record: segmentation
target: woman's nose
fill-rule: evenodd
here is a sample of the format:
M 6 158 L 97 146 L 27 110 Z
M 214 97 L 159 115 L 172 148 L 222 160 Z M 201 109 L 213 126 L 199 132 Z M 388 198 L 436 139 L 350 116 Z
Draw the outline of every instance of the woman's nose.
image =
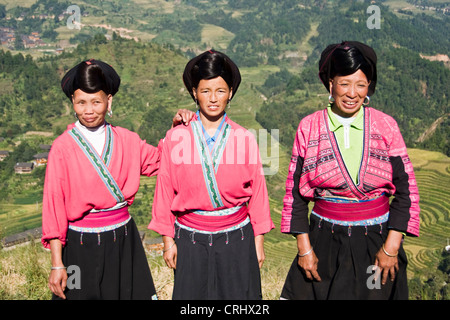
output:
M 89 103 L 87 104 L 86 105 L 84 111 L 86 113 L 92 113 L 94 108 L 93 109 L 93 105 Z
M 217 101 L 217 96 L 214 92 L 210 94 L 210 100 L 209 98 L 210 102 L 214 102 Z
M 347 93 L 348 96 L 353 98 L 354 97 L 357 95 L 357 91 L 355 87 L 356 86 L 350 85 L 352 86 L 349 86 Z

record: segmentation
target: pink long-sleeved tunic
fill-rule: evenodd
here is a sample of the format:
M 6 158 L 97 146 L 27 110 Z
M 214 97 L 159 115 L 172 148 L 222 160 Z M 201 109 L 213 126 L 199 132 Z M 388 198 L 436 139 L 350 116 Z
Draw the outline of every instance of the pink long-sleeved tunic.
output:
M 393 197 L 389 210 L 389 219 L 388 226 L 412 236 L 418 236 L 420 224 L 419 213 L 419 194 L 412 164 L 409 158 L 403 138 L 396 122 L 390 115 L 366 106 L 364 114 L 364 133 L 363 152 L 359 169 L 359 181 L 356 183 L 351 179 L 339 150 L 336 139 L 329 128 L 327 110 L 318 111 L 302 119 L 299 125 L 293 147 L 288 176 L 286 182 L 286 191 L 282 213 L 281 231 L 285 233 L 297 233 L 308 232 L 308 202 L 321 197 L 336 197 L 360 200 L 370 200 L 384 195 Z
M 73 124 L 68 126 L 67 130 L 55 140 L 50 151 L 47 166 L 44 187 L 42 221 L 42 242 L 45 247 L 49 248 L 49 239 L 59 239 L 65 246 L 66 240 L 66 235 L 69 224 L 82 218 L 93 210 L 109 209 L 122 202 L 131 205 L 138 190 L 141 175 L 151 176 L 157 173 L 160 163 L 160 150 L 140 139 L 138 135 L 126 129 L 107 124 L 105 145 L 101 155 L 82 137 L 82 133 Z M 106 216 L 104 224 L 109 225 L 108 219 Z
M 256 140 L 250 132 L 232 121 L 227 117 L 212 151 L 205 144 L 200 122 L 195 116 L 188 126 L 178 126 L 168 132 L 163 143 L 161 165 L 158 175 L 152 213 L 152 219 L 149 228 L 163 235 L 174 237 L 174 224 L 177 219 L 182 223 L 189 222 L 191 227 L 197 230 L 208 230 L 212 232 L 229 227 L 233 224 L 233 219 L 238 220 L 242 210 L 235 214 L 217 216 L 197 215 L 192 218 L 196 211 L 202 211 L 211 212 L 243 206 L 246 211 L 252 225 L 255 235 L 263 234 L 269 232 L 274 226 L 270 216 L 269 200 L 263 171 Z

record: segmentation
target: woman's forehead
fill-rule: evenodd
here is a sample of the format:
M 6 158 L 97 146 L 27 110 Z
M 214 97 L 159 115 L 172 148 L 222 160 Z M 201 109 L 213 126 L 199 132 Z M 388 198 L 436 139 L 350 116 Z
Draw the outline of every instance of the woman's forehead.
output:
M 80 89 L 78 89 L 73 92 L 74 99 L 75 97 L 88 99 L 97 98 L 103 98 L 107 96 L 107 94 L 102 90 L 99 91 L 94 93 L 89 93 L 84 91 Z

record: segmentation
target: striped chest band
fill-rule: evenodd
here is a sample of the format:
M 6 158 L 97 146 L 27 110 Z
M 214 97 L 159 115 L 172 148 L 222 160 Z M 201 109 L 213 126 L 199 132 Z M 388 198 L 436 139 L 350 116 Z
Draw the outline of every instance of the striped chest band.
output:
M 231 131 L 231 126 L 227 123 L 224 124 L 212 151 L 210 152 L 206 141 L 202 132 L 202 124 L 198 121 L 192 121 L 191 125 L 194 135 L 194 140 L 200 157 L 204 179 L 205 180 L 206 188 L 212 204 L 214 208 L 224 207 L 216 179 L 217 171 L 229 136 Z
M 106 123 L 106 143 L 102 155 L 100 156 L 89 142 L 83 135 L 79 129 L 75 127 L 68 132 L 86 156 L 96 171 L 98 175 L 107 188 L 111 195 L 116 199 L 117 203 L 123 202 L 125 198 L 113 177 L 108 168 L 113 154 L 113 133 L 110 125 Z

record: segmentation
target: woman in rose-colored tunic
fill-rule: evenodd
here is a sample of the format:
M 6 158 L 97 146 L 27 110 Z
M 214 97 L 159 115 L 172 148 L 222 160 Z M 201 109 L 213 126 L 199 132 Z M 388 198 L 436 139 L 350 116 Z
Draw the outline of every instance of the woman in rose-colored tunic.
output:
M 274 227 L 271 218 L 267 190 L 258 148 L 256 141 L 251 133 L 231 120 L 224 110 L 237 91 L 240 81 L 240 74 L 236 65 L 225 55 L 219 52 L 208 51 L 191 60 L 186 66 L 183 78 L 186 86 L 199 108 L 198 112 L 188 126 L 178 126 L 167 133 L 162 150 L 161 165 L 157 180 L 150 228 L 163 235 L 165 260 L 168 266 L 175 269 L 173 299 L 203 300 L 208 299 L 261 299 L 260 267 L 265 259 L 263 245 L 264 235 Z
M 300 122 L 294 143 L 287 181 L 282 214 L 281 231 L 296 236 L 298 253 L 293 262 L 281 294 L 281 299 L 408 299 L 406 271 L 407 261 L 402 245 L 403 236 L 419 236 L 419 196 L 413 169 L 400 130 L 393 118 L 367 105 L 370 97 L 374 92 L 377 79 L 376 68 L 376 55 L 373 49 L 362 43 L 350 41 L 328 46 L 321 55 L 319 76 L 330 93 L 330 103 L 328 107 L 303 118 Z M 315 205 L 309 215 L 308 204 L 312 200 Z

